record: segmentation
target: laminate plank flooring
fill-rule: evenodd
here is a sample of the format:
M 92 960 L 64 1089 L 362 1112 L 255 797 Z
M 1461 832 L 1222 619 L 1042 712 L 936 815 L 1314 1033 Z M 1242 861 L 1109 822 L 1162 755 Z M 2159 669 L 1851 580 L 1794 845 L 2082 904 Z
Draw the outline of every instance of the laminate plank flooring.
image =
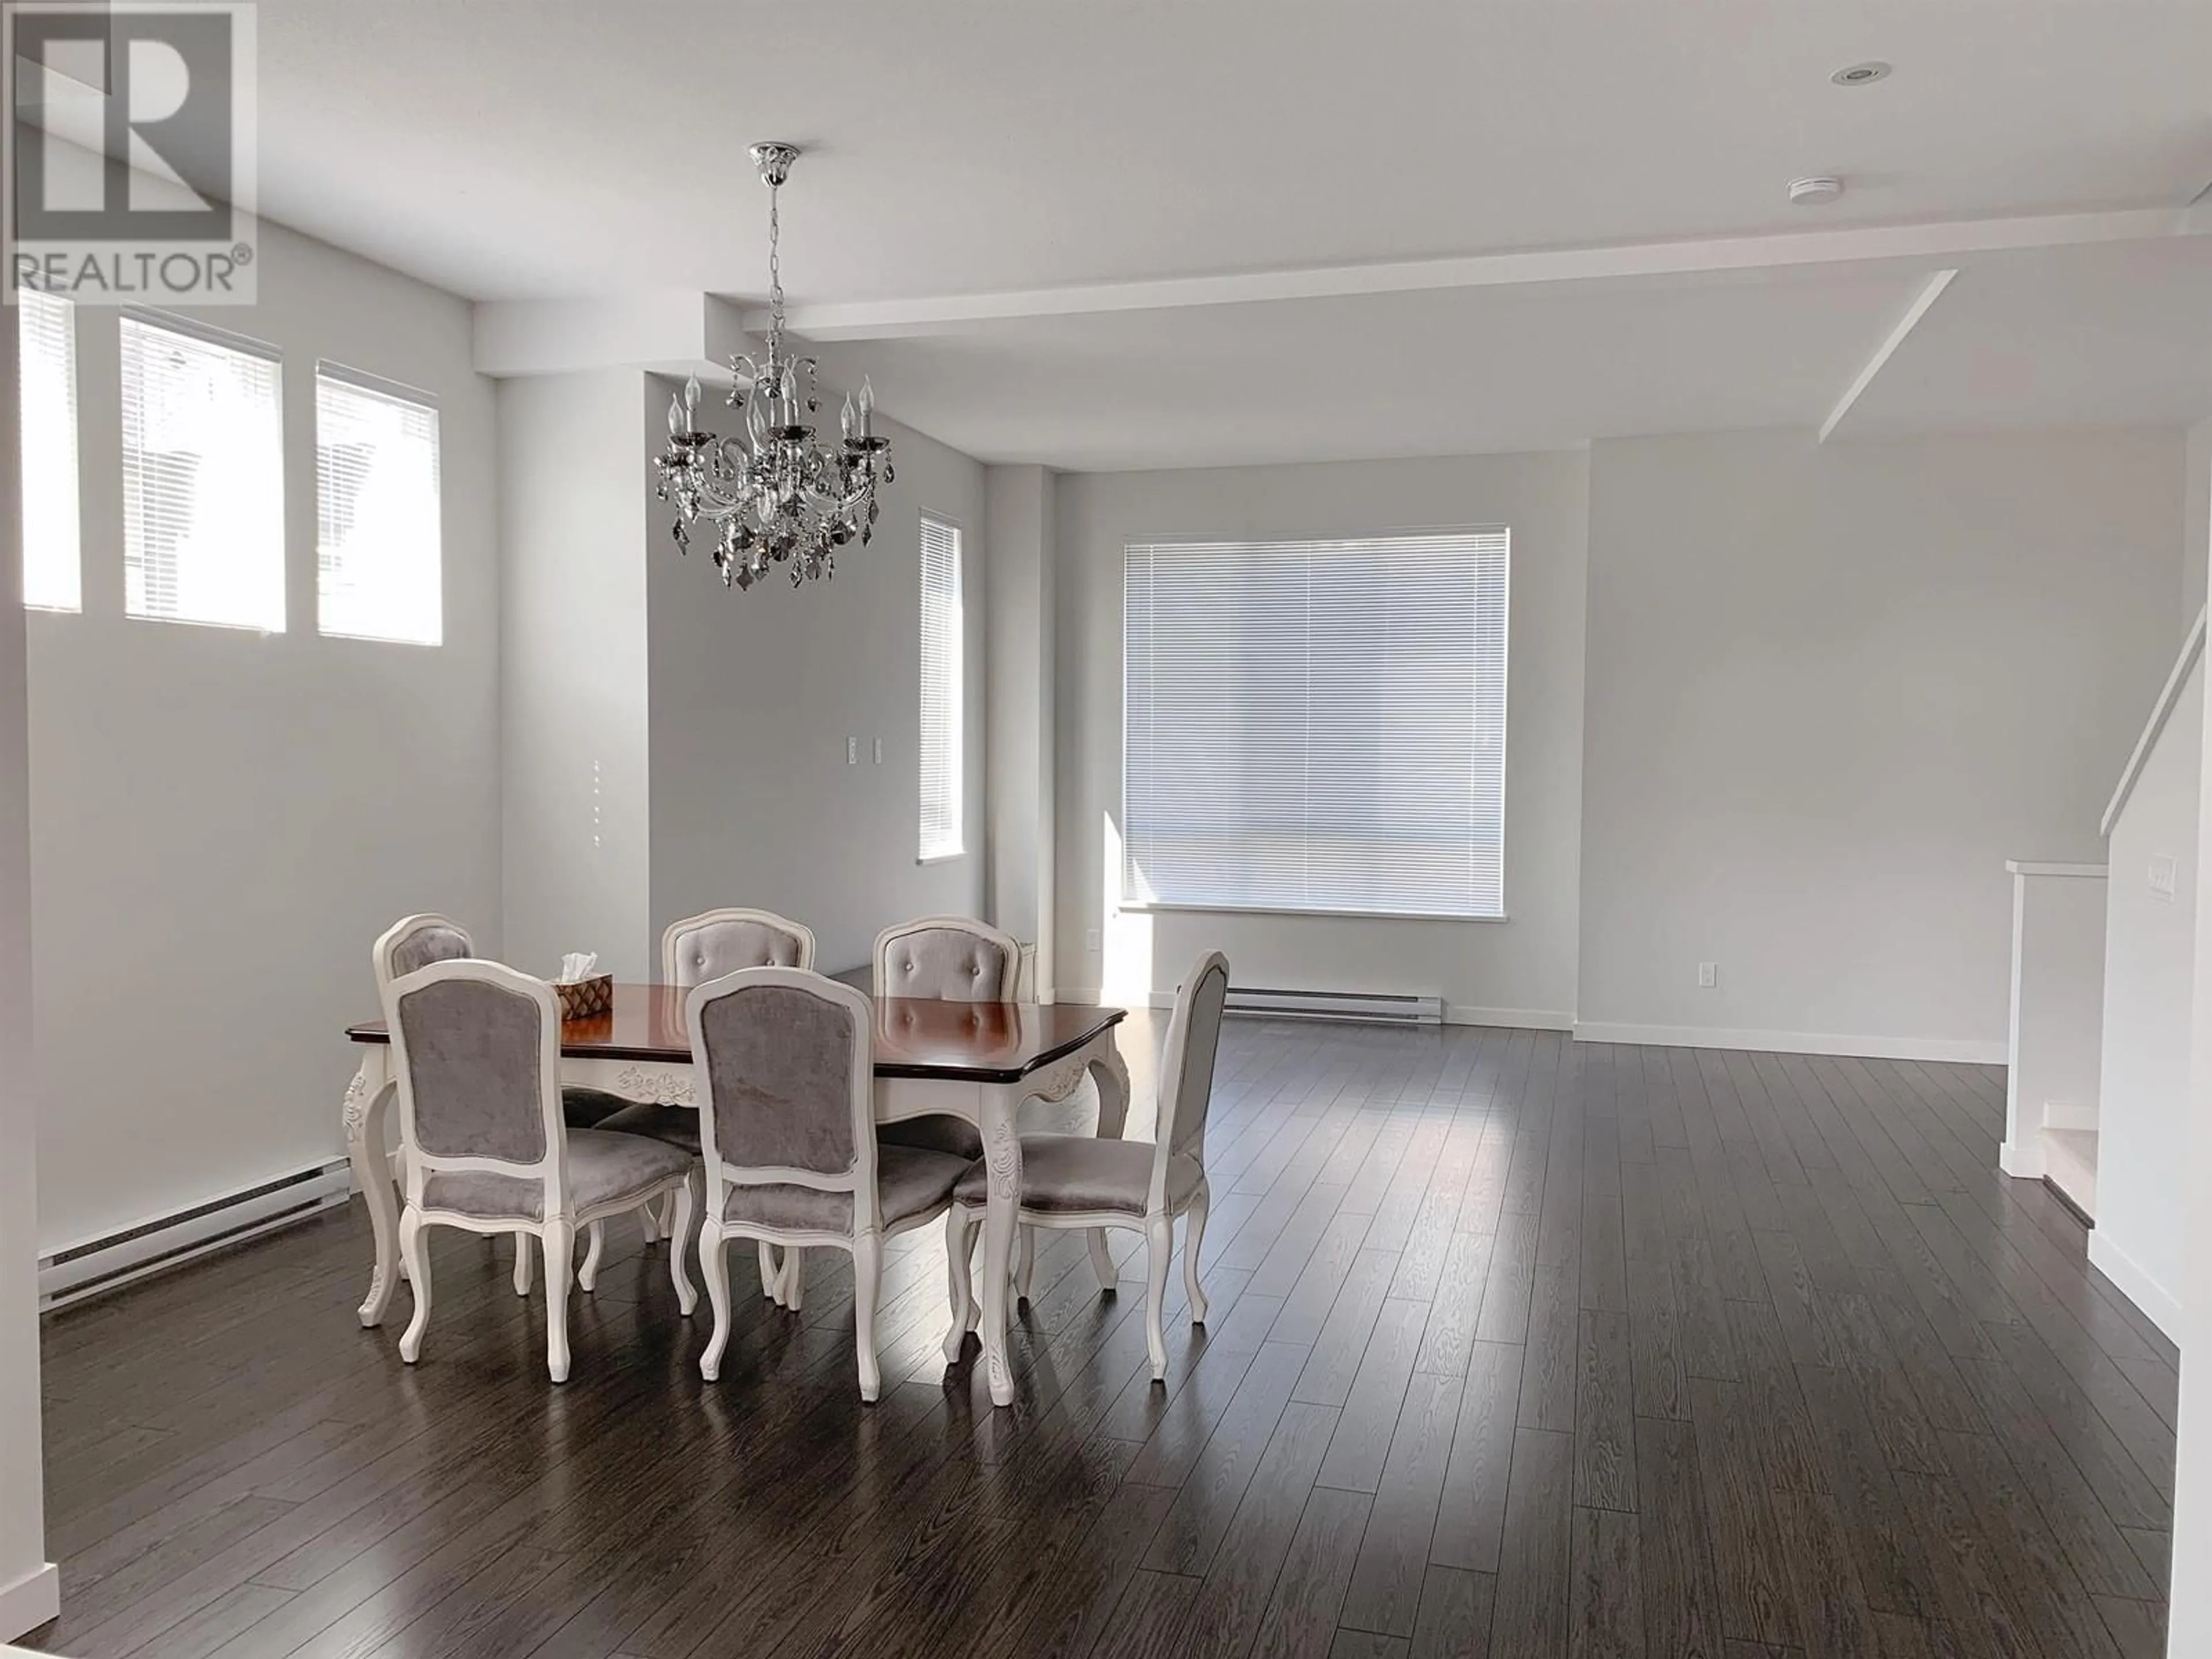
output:
M 942 1237 L 928 1229 L 891 1243 L 879 1316 L 884 1398 L 864 1407 L 854 1387 L 850 1270 L 838 1252 L 814 1251 L 799 1314 L 751 1294 L 750 1253 L 732 1251 L 736 1327 L 719 1384 L 696 1376 L 708 1319 L 676 1316 L 663 1247 L 617 1224 L 597 1293 L 574 1302 L 572 1381 L 546 1384 L 542 1304 L 512 1295 L 507 1243 L 429 1234 L 438 1301 L 421 1365 L 397 1361 L 405 1298 L 380 1332 L 356 1326 L 368 1236 L 359 1204 L 45 1322 L 50 1540 L 63 1566 L 64 1616 L 31 1644 L 83 1659 L 714 1659 L 722 1655 L 1369 1659 L 1632 1655 L 1651 1659 L 2156 1653 L 2166 1619 L 2178 1353 L 2087 1260 L 2083 1230 L 2043 1188 L 1995 1172 L 2003 1078 L 1989 1067 L 1573 1043 L 1551 1032 L 1329 1027 L 1237 1020 L 1224 1029 L 1210 1131 L 1209 1326 L 1191 1328 L 1179 1272 L 1169 1280 L 1167 1382 L 1152 1385 L 1145 1350 L 1141 1243 L 1116 1234 L 1117 1293 L 1099 1292 L 1079 1236 L 1048 1235 L 1012 1340 L 1018 1404 L 991 1409 L 971 1343 L 946 1365 Z M 1152 1075 L 1163 1022 L 1139 1013 L 1123 1031 L 1133 1073 Z

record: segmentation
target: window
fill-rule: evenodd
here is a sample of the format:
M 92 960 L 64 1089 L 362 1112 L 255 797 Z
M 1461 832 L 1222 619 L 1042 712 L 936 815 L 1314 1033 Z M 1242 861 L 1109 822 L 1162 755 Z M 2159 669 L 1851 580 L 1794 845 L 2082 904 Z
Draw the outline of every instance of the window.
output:
M 963 852 L 963 625 L 960 529 L 957 526 L 924 515 L 921 520 L 920 857 L 927 860 L 956 857 Z
M 319 629 L 325 635 L 432 645 L 441 643 L 442 618 L 439 416 L 434 406 L 324 363 L 317 378 L 317 472 L 319 513 Z
M 1334 541 L 1127 546 L 1125 551 L 1125 708 L 1124 892 L 1133 902 L 1215 908 L 1465 917 L 1502 915 L 1503 802 L 1509 534 L 1503 528 Z
M 125 313 L 120 323 L 126 612 L 131 617 L 282 631 L 286 624 L 280 366 L 272 350 L 174 321 Z
M 82 605 L 74 312 L 70 301 L 20 287 L 16 295 L 19 344 L 20 446 L 23 560 L 23 602 L 30 607 L 77 611 Z

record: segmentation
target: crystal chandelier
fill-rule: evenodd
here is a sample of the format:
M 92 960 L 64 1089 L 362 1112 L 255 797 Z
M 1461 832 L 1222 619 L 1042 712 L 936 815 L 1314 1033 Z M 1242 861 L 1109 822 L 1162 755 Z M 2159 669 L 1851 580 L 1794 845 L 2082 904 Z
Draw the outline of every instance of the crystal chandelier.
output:
M 854 540 L 868 543 L 878 513 L 877 488 L 893 480 L 889 439 L 874 435 L 872 387 L 864 380 L 858 401 L 847 395 L 839 442 L 818 441 L 809 417 L 817 408 L 816 359 L 787 355 L 780 270 L 778 194 L 799 150 L 788 143 L 762 143 L 750 151 L 769 191 L 770 325 L 764 362 L 743 355 L 731 360 L 736 382 L 726 401 L 744 410 L 744 436 L 724 438 L 698 428 L 696 416 L 702 388 L 696 375 L 688 380 L 681 399 L 671 398 L 668 447 L 655 461 L 658 499 L 676 505 L 673 534 L 680 550 L 688 553 L 692 526 L 703 521 L 713 530 L 713 561 L 726 584 L 745 589 L 767 576 L 770 565 L 788 566 L 793 583 L 832 574 L 835 550 Z

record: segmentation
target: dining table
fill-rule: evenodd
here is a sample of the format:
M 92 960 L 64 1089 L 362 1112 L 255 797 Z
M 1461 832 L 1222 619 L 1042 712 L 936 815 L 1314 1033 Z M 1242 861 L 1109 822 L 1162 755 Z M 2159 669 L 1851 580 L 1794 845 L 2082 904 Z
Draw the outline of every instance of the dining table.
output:
M 1097 1134 L 1119 1139 L 1127 1118 L 1130 1081 L 1115 1034 L 1127 1011 L 1089 1005 L 979 1002 L 873 997 L 872 1037 L 875 1117 L 879 1125 L 933 1114 L 957 1117 L 977 1127 L 988 1170 L 980 1338 L 991 1398 L 999 1407 L 1012 1404 L 1015 1390 L 1006 1346 L 1022 1164 L 1017 1115 L 1025 1101 L 1066 1101 L 1088 1075 L 1097 1088 Z M 610 1012 L 561 1026 L 560 1082 L 638 1102 L 698 1109 L 707 1087 L 694 1061 L 684 1017 L 685 988 L 657 984 L 616 984 Z M 397 1247 L 399 1208 L 386 1123 L 397 1085 L 387 1026 L 381 1018 L 349 1026 L 344 1033 L 361 1057 L 343 1097 L 342 1117 L 355 1178 L 368 1202 L 375 1245 L 368 1293 L 357 1311 L 364 1328 L 380 1324 L 400 1276 Z M 1102 1230 L 1090 1235 L 1091 1260 L 1103 1289 L 1115 1284 L 1117 1273 Z

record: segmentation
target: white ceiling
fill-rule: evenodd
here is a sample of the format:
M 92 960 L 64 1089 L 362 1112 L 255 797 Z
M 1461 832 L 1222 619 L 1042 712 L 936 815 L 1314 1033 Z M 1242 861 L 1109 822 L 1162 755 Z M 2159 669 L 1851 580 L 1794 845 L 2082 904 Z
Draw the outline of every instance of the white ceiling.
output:
M 2212 406 L 2212 280 L 2203 240 L 2159 236 L 2212 175 L 2212 6 L 2203 0 L 1832 0 L 1816 6 L 1757 0 L 820 0 L 770 7 L 745 0 L 261 0 L 260 108 L 264 212 L 470 296 L 493 301 L 682 289 L 759 301 L 765 271 L 764 198 L 744 152 L 771 136 L 808 145 L 785 198 L 785 262 L 795 326 L 827 339 L 830 365 L 871 372 L 890 411 L 984 458 L 1092 468 L 1525 447 L 1640 431 L 1820 422 L 1934 269 L 1961 272 L 1851 412 L 1844 433 L 2027 422 L 2184 419 Z M 1817 170 L 1849 178 L 1844 200 L 1814 212 L 1787 204 L 1786 180 Z M 1862 90 L 1832 87 L 1830 71 L 1869 56 L 1896 63 L 1891 79 Z M 2093 222 L 2098 246 L 2067 248 L 2055 215 L 2158 212 Z M 1668 244 L 1627 264 L 1659 274 L 1600 276 L 1613 248 Z M 1486 256 L 1563 249 L 1540 270 Z M 1984 235 L 1960 226 L 1998 216 L 2037 222 Z M 1920 226 L 1921 251 L 1874 227 Z

